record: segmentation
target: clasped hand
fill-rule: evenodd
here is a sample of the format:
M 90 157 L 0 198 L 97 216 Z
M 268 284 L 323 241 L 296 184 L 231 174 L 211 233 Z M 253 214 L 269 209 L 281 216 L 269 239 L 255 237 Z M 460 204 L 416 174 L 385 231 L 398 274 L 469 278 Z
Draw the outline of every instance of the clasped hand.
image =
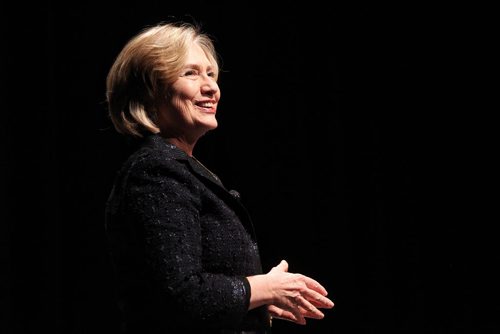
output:
M 284 259 L 278 265 L 274 267 L 266 274 L 272 286 L 273 301 L 268 307 L 269 312 L 272 317 L 287 320 L 299 324 L 306 325 L 306 318 L 321 319 L 325 316 L 319 308 L 330 309 L 335 305 L 327 296 L 327 291 L 320 283 L 313 279 L 302 274 L 292 273 L 288 273 L 288 264 Z

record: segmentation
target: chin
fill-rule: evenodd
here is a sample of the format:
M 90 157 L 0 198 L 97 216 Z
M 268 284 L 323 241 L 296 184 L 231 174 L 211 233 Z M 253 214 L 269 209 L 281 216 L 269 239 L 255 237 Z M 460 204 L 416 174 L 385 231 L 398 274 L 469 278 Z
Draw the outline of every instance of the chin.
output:
M 218 125 L 219 124 L 215 121 L 216 122 L 204 122 L 201 126 L 201 123 L 199 127 L 204 129 L 204 132 L 207 132 L 216 129 Z
M 211 130 L 215 129 L 216 127 L 217 129 L 218 124 L 217 119 L 216 121 L 215 116 L 213 119 L 206 122 L 205 121 L 205 126 Z

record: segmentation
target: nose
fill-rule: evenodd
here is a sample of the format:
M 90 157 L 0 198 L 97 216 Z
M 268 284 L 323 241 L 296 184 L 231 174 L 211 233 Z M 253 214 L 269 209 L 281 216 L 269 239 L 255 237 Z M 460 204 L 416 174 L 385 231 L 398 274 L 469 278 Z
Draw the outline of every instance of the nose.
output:
M 214 78 L 208 76 L 204 76 L 203 82 L 201 86 L 201 91 L 205 94 L 214 94 L 219 91 L 219 87 L 217 83 L 214 79 Z

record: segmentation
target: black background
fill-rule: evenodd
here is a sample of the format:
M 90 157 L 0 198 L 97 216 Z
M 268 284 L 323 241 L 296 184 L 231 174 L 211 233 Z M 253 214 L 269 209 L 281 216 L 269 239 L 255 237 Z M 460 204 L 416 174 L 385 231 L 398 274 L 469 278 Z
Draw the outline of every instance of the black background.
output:
M 304 327 L 275 320 L 274 333 L 454 333 L 463 330 L 500 329 L 497 269 L 499 255 L 495 231 L 496 217 L 485 213 L 494 202 L 486 193 L 495 189 L 485 172 L 496 151 L 485 148 L 494 134 L 482 112 L 494 112 L 494 108 L 480 105 L 489 88 L 474 75 L 489 76 L 482 71 L 490 43 L 482 40 L 489 21 L 469 8 L 431 5 L 356 3 L 264 3 L 237 1 L 227 3 L 146 1 L 131 4 L 104 2 L 65 5 L 14 3 L 2 9 L 2 185 L 1 240 L 2 264 L 2 307 L 0 328 L 2 333 L 116 333 L 117 314 L 114 304 L 103 229 L 103 208 L 116 170 L 129 151 L 125 141 L 114 132 L 105 110 L 105 77 L 114 59 L 127 40 L 145 26 L 172 19 L 196 20 L 214 37 L 224 65 L 220 80 L 222 99 L 218 109 L 219 128 L 201 139 L 194 153 L 221 178 L 228 188 L 238 190 L 252 215 L 260 244 L 265 271 L 286 258 L 292 272 L 299 272 L 319 280 L 337 305 L 320 321 L 312 320 Z M 484 87 L 479 96 L 474 89 Z

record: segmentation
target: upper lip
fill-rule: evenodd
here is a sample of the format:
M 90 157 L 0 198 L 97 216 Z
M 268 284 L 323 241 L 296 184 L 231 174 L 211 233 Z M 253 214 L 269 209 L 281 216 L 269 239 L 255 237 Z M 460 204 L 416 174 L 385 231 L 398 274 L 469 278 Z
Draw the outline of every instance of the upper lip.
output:
M 216 104 L 216 101 L 213 99 L 209 99 L 207 100 L 203 100 L 195 101 L 195 104 L 201 106 L 207 107 L 211 107 Z

